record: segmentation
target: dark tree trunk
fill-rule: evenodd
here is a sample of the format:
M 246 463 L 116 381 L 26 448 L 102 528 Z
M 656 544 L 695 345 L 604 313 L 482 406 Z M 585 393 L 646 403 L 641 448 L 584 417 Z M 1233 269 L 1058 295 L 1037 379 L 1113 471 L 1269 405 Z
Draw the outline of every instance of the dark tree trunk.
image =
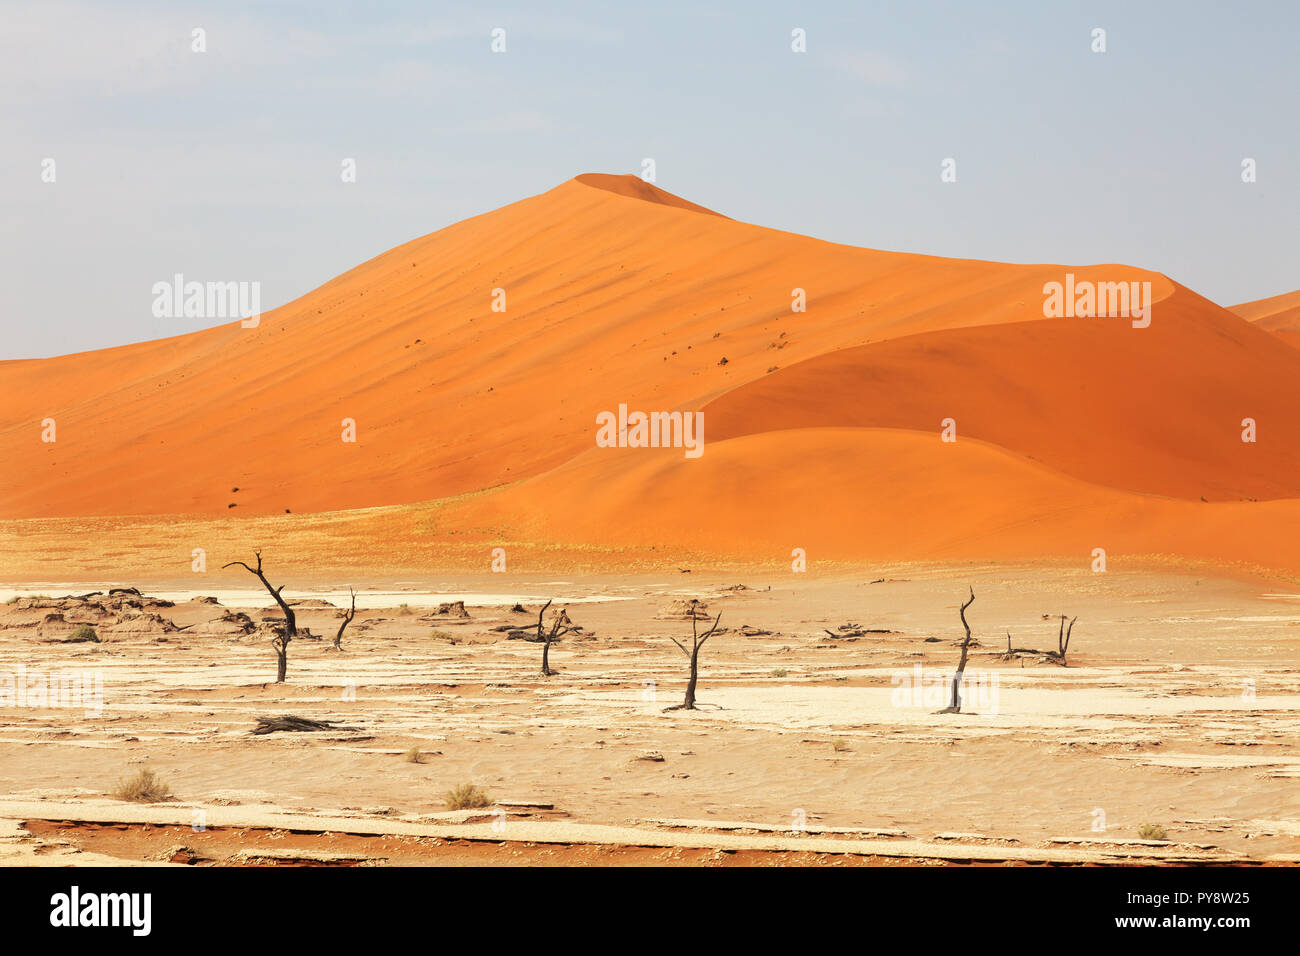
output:
M 342 639 L 346 628 L 353 619 L 356 612 L 355 593 L 350 587 L 351 599 L 351 607 L 345 616 L 337 632 L 333 645 L 336 650 L 342 651 Z
M 965 667 L 967 662 L 969 645 L 971 640 L 971 631 L 965 616 L 965 610 L 975 601 L 972 587 L 968 601 L 962 604 L 960 610 L 960 616 L 965 632 L 965 636 L 961 646 L 961 653 L 958 667 L 954 675 L 950 705 L 942 712 L 949 713 L 960 713 L 961 703 L 960 689 Z
M 1061 615 L 1060 631 L 1058 635 L 1058 653 L 1062 666 L 1068 666 L 1066 656 L 1074 624 L 1077 620 L 1077 616 L 1069 621 L 1068 630 L 1066 626 L 1066 615 Z
M 263 572 L 260 550 L 255 552 L 257 566 L 254 568 L 241 561 L 231 562 L 223 566 L 223 569 L 236 565 L 241 566 L 256 576 L 271 595 L 284 613 L 286 621 L 285 633 L 273 639 L 273 645 L 277 655 L 277 683 L 285 682 L 287 673 L 287 647 L 291 640 L 297 636 L 295 615 L 292 609 L 282 597 L 283 584 L 277 589 L 270 584 Z
M 683 704 L 667 707 L 667 711 L 696 709 L 696 690 L 697 686 L 699 653 L 705 643 L 718 629 L 721 613 L 719 613 L 712 626 L 703 635 L 699 635 L 695 614 L 695 600 L 691 604 L 692 626 L 692 648 L 688 651 L 685 646 L 674 638 L 669 637 L 690 660 L 690 674 Z
M 698 677 L 698 653 L 699 649 L 697 645 L 691 658 L 690 674 L 688 684 L 686 688 L 684 704 L 682 709 L 695 709 L 696 690 Z
M 552 670 L 549 666 L 549 649 L 551 644 L 576 628 L 568 618 L 566 609 L 561 609 L 560 613 L 555 617 L 548 632 L 544 627 L 544 614 L 553 602 L 549 599 L 539 612 L 537 627 L 537 638 L 543 645 L 543 654 L 540 675 L 544 677 L 554 676 L 557 672 Z

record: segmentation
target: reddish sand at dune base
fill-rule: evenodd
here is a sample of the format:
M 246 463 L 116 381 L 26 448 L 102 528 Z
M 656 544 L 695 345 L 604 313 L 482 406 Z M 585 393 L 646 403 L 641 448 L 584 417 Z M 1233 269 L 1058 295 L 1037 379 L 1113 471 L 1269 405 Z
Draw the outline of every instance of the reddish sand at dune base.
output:
M 845 246 L 738 222 L 630 176 L 586 174 L 546 192 L 396 247 L 242 329 L 238 322 L 170 339 L 48 359 L 0 362 L 0 518 L 178 514 L 237 518 L 439 501 L 439 522 L 538 541 L 724 550 L 732 555 L 813 546 L 842 558 L 988 558 L 1078 555 L 1099 546 L 1300 570 L 1293 525 L 1300 508 L 1300 352 L 1285 337 L 1300 331 L 1300 292 L 1225 310 L 1165 276 L 1125 265 L 1017 265 L 901 254 Z M 642 411 L 704 411 L 704 455 L 689 459 L 680 448 L 596 448 L 596 415 L 623 405 Z M 1128 318 L 1045 318 L 1045 282 L 1150 283 L 1151 325 L 1140 329 Z M 58 441 L 42 442 L 44 420 L 54 419 Z M 347 419 L 355 422 L 356 442 L 341 441 Z M 947 418 L 957 441 L 940 439 Z M 1251 419 L 1258 440 L 1242 441 Z

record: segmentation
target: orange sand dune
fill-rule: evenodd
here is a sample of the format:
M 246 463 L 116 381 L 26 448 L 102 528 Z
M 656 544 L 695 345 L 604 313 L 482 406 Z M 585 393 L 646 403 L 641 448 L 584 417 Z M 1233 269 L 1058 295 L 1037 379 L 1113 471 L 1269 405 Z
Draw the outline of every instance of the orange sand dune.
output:
M 810 561 L 953 561 L 973 558 L 1014 561 L 1060 556 L 1090 567 L 1096 547 L 1112 555 L 1160 555 L 1298 571 L 1300 558 L 1292 530 L 1300 519 L 1300 501 L 1206 503 L 1162 499 L 1104 488 L 1046 470 L 1005 450 L 970 438 L 946 445 L 936 435 L 892 429 L 806 428 L 792 431 L 770 431 L 712 443 L 701 458 L 692 462 L 670 449 L 593 449 L 551 473 L 487 495 L 450 503 L 439 516 L 444 521 L 509 528 L 531 539 L 594 545 L 655 546 L 768 560 L 788 568 L 793 548 L 803 548 Z
M 1228 307 L 1230 311 L 1268 331 L 1300 333 L 1300 290 Z
M 128 514 L 250 515 L 331 511 L 446 499 L 438 518 L 560 540 L 770 551 L 811 541 L 842 557 L 1072 554 L 1098 536 L 1138 551 L 1171 550 L 1241 561 L 1278 557 L 1290 503 L 1230 501 L 1300 497 L 1300 352 L 1161 275 L 1126 266 L 1016 265 L 885 252 L 838 245 L 732 220 L 636 179 L 587 174 L 544 193 L 401 245 L 265 316 L 254 330 L 233 323 L 176 338 L 50 359 L 0 362 L 0 518 Z M 707 451 L 695 461 L 675 449 L 596 449 L 595 416 L 623 404 L 639 410 L 705 410 Z M 1082 280 L 1150 282 L 1155 305 L 1151 328 L 1133 329 L 1127 319 L 1045 319 L 1043 285 L 1070 272 Z M 958 421 L 957 444 L 939 442 L 940 420 Z M 1258 421 L 1260 441 L 1241 443 L 1241 420 Z M 46 418 L 57 422 L 57 442 L 40 441 Z M 345 420 L 356 421 L 357 442 L 341 441 Z M 806 294 L 807 310 L 791 311 L 796 289 Z
M 1246 303 L 1230 307 L 1230 311 L 1239 316 L 1270 332 L 1280 340 L 1295 348 L 1300 349 L 1300 290 Z
M 1136 330 L 1124 319 L 1066 319 L 935 332 L 832 352 L 791 366 L 721 396 L 704 407 L 710 438 L 716 440 L 763 431 L 828 426 L 885 426 L 939 433 L 941 420 L 952 417 L 958 434 L 995 443 L 1058 470 L 1108 487 L 1197 500 L 1300 497 L 1300 423 L 1295 383 L 1300 381 L 1300 352 L 1278 348 L 1271 338 L 1182 287 L 1157 306 L 1151 327 Z M 1258 442 L 1242 442 L 1243 418 L 1256 419 Z
M 0 517 L 153 513 L 267 513 L 333 510 L 423 500 L 474 491 L 544 472 L 592 445 L 594 414 L 624 402 L 654 409 L 696 405 L 764 373 L 835 349 L 926 331 L 1042 318 L 1042 282 L 1063 277 L 1063 266 L 1019 266 L 873 251 L 838 245 L 696 212 L 632 177 L 587 177 L 402 245 L 268 315 L 255 330 L 232 324 L 167 340 L 51 359 L 0 363 L 0 452 L 9 466 L 0 476 Z M 1081 277 L 1151 279 L 1155 297 L 1169 296 L 1174 285 L 1160 276 L 1118 266 L 1074 270 Z M 806 289 L 808 311 L 791 313 L 792 289 Z M 41 421 L 55 419 L 58 442 L 41 443 Z M 357 443 L 341 442 L 344 418 L 357 422 Z M 491 311 L 495 288 L 506 290 L 506 312 Z

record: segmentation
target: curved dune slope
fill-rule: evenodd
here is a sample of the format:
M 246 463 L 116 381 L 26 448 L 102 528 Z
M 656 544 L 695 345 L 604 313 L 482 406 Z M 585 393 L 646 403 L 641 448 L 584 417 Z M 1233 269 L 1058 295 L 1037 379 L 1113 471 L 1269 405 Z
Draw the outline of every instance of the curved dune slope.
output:
M 1300 381 L 1300 352 L 1278 348 L 1269 335 L 1240 322 L 1182 287 L 1156 307 L 1151 327 L 1136 330 L 1124 319 L 1065 319 L 930 333 L 832 352 L 781 370 L 715 399 L 705 407 L 709 438 L 716 440 L 764 431 L 831 426 L 883 426 L 939 433 L 942 420 L 954 419 L 959 441 L 967 436 L 995 443 L 1057 470 L 1109 487 L 1194 500 L 1297 497 L 1300 493 L 1300 423 L 1295 383 Z M 1256 419 L 1258 442 L 1242 442 L 1243 418 Z
M 1124 266 L 1013 265 L 856 249 L 735 221 L 632 178 L 587 174 L 545 193 L 401 245 L 265 316 L 255 330 L 234 323 L 170 339 L 44 360 L 0 362 L 0 517 L 194 513 L 212 515 L 326 511 L 445 499 L 438 522 L 564 542 L 650 544 L 769 555 L 807 546 L 841 558 L 1045 556 L 1105 547 L 1292 565 L 1282 534 L 1298 503 L 1239 500 L 1297 497 L 1300 486 L 1300 351 L 1159 274 Z M 704 410 L 704 457 L 687 460 L 679 449 L 597 449 L 595 416 L 624 402 L 634 410 Z M 1042 286 L 1069 273 L 1079 280 L 1151 282 L 1155 306 L 1150 328 L 1134 330 L 1127 319 L 1044 319 Z M 939 441 L 940 421 L 957 419 L 958 443 Z M 1240 441 L 1246 417 L 1258 421 L 1259 442 Z M 39 440 L 46 417 L 57 421 L 57 442 Z M 340 440 L 347 419 L 356 421 L 356 443 Z
M 607 546 L 613 540 L 631 547 L 665 544 L 700 552 L 743 556 L 789 564 L 793 548 L 803 548 L 810 560 L 1026 560 L 1066 555 L 1086 567 L 1096 547 L 1113 554 L 1158 554 L 1295 569 L 1298 563 L 1291 529 L 1300 517 L 1300 501 L 1210 504 L 1155 498 L 1101 487 L 1046 470 L 1006 450 L 971 439 L 944 445 L 935 434 L 870 428 L 806 428 L 758 433 L 714 443 L 694 462 L 668 450 L 593 449 L 553 472 L 484 496 L 453 503 L 439 519 L 486 526 L 512 525 L 532 539 Z
M 1269 331 L 1295 333 L 1300 332 L 1300 290 L 1228 307 L 1232 313 Z

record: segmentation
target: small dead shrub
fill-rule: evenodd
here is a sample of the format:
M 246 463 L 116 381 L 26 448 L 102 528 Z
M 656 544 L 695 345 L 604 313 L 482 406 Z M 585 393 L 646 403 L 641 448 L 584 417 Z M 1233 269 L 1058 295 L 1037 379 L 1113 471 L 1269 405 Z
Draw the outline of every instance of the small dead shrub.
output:
M 487 792 L 473 783 L 462 783 L 447 791 L 444 797 L 448 807 L 453 810 L 483 808 L 491 805 L 491 799 Z
M 133 777 L 120 781 L 110 795 L 118 800 L 145 803 L 165 802 L 174 799 L 170 787 L 149 768 L 142 768 Z

